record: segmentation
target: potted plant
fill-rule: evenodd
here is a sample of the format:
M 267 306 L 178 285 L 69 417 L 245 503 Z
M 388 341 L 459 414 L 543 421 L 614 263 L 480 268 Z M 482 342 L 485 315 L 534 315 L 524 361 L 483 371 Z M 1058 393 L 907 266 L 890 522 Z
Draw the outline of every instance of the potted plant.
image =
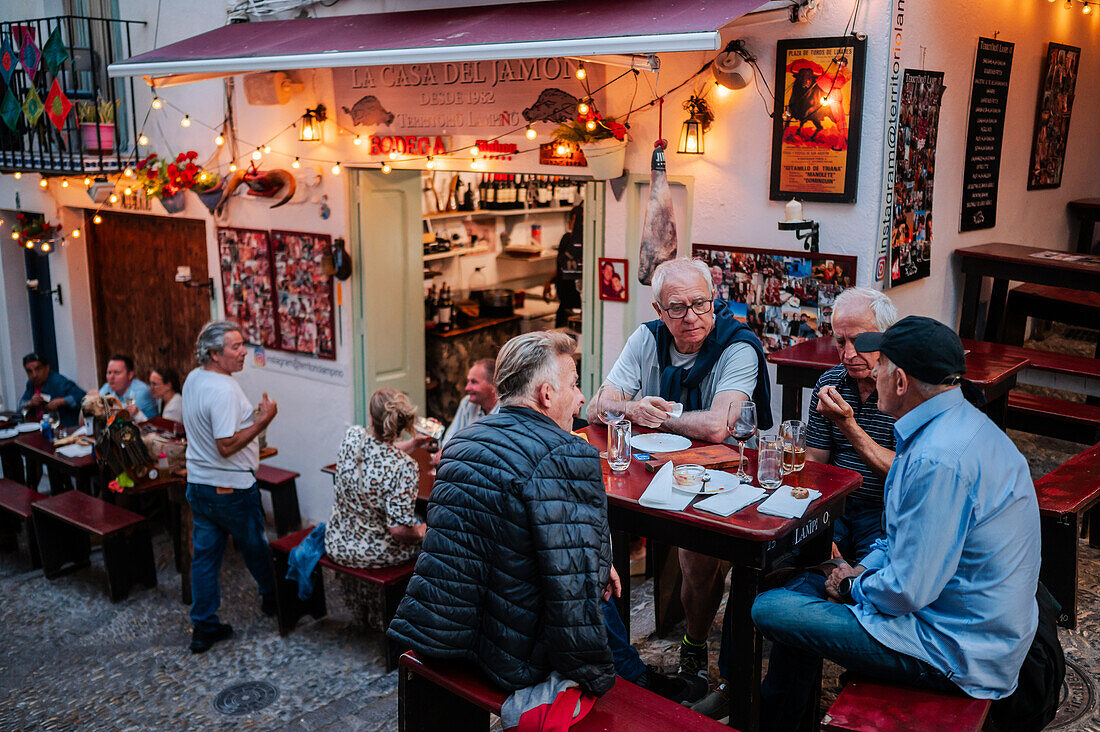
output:
M 153 153 L 137 163 L 138 179 L 144 186 L 147 195 L 158 198 L 168 213 L 177 213 L 183 210 L 186 204 L 183 191 L 194 188 L 197 184 L 205 185 L 210 176 L 217 176 L 202 170 L 194 161 L 197 157 L 197 152 L 189 151 L 178 155 L 173 159 L 163 158 Z M 207 176 L 200 181 L 200 176 Z
M 76 104 L 77 115 L 79 122 L 85 151 L 94 154 L 104 154 L 113 152 L 115 145 L 115 125 L 116 111 L 118 102 L 102 99 L 95 101 L 81 101 Z
M 586 159 L 588 170 L 596 180 L 615 178 L 621 176 L 625 162 L 625 153 L 627 142 L 627 128 L 613 119 L 604 119 L 592 102 L 582 103 L 583 113 L 579 113 L 576 119 L 562 124 L 553 131 L 552 139 L 557 142 L 574 144 L 580 147 Z
M 12 228 L 11 238 L 29 249 L 39 248 L 44 254 L 52 250 L 52 245 L 57 239 L 62 228 L 60 224 L 54 225 L 47 223 L 44 216 L 40 214 L 29 214 L 20 211 L 16 216 L 16 221 Z
M 212 213 L 220 200 L 225 188 L 225 179 L 213 172 L 204 170 L 199 172 L 195 179 L 195 183 L 192 189 L 201 201 Z

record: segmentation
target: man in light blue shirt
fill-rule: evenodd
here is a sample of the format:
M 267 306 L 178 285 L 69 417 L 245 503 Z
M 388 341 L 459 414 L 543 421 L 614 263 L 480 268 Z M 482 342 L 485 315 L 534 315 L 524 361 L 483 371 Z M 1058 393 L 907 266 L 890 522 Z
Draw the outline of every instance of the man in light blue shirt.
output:
M 114 395 L 128 408 L 136 422 L 159 416 L 159 409 L 150 389 L 144 382 L 134 376 L 134 360 L 129 356 L 116 354 L 109 358 L 106 371 L 106 382 L 98 392 L 103 395 Z
M 960 378 L 966 369 L 962 343 L 947 326 L 928 318 L 910 316 L 882 333 L 863 333 L 854 341 L 858 351 L 879 354 L 875 375 L 880 410 L 895 417 L 897 453 L 886 480 L 885 538 L 877 540 L 859 566 L 840 565 L 827 579 L 809 574 L 758 597 L 751 612 L 758 629 L 775 643 L 763 686 L 762 729 L 795 729 L 812 692 L 818 659 L 824 656 L 849 669 L 882 680 L 940 689 L 958 689 L 975 698 L 1002 699 L 1015 691 L 1020 669 L 1039 624 L 1036 594 L 1040 562 L 1040 529 L 1036 497 L 1026 461 L 1005 434 L 965 399 L 977 389 Z

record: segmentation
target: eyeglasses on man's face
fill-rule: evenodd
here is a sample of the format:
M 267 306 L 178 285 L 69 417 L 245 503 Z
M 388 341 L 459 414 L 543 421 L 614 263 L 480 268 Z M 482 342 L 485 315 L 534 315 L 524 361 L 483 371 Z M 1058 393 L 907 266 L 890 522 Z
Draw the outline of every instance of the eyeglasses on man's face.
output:
M 713 299 L 698 299 L 693 301 L 690 305 L 679 303 L 674 303 L 666 307 L 660 306 L 663 311 L 672 319 L 683 319 L 686 315 L 689 308 L 697 315 L 703 315 L 709 313 L 713 307 Z

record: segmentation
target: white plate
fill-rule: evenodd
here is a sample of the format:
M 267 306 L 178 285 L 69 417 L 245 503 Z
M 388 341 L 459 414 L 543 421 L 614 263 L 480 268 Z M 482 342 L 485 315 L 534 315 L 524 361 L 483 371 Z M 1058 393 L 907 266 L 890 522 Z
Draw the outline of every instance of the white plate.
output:
M 650 453 L 674 452 L 691 448 L 691 440 L 683 436 L 665 433 L 647 433 L 632 436 L 630 443 L 635 450 Z
M 9 439 L 16 436 L 18 433 L 16 429 L 6 429 L 4 430 L 0 430 L 0 439 Z
M 40 430 L 40 424 L 36 423 L 22 423 L 17 425 L 15 429 L 21 433 L 25 433 L 34 432 Z
M 673 488 L 682 492 L 703 495 L 713 495 L 733 489 L 740 485 L 740 481 L 735 475 L 725 472 L 717 470 L 708 470 L 710 479 L 705 484 L 708 489 L 704 492 L 701 486 L 697 488 L 687 488 L 679 486 L 673 481 Z

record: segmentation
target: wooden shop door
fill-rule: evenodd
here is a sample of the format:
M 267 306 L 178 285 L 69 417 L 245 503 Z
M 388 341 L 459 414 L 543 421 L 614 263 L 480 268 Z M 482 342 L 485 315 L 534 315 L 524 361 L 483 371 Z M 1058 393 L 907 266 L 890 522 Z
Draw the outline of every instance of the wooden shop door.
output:
M 209 288 L 189 288 L 174 281 L 176 269 L 182 265 L 191 267 L 193 283 L 205 282 L 208 277 L 205 222 L 198 220 L 101 212 L 102 224 L 88 226 L 88 255 L 95 338 L 98 383 L 102 384 L 107 360 L 112 353 L 130 354 L 134 359 L 137 377 L 147 382 L 150 370 L 158 366 L 175 367 L 183 380 L 195 364 L 193 354 L 195 340 L 201 327 L 212 318 Z

